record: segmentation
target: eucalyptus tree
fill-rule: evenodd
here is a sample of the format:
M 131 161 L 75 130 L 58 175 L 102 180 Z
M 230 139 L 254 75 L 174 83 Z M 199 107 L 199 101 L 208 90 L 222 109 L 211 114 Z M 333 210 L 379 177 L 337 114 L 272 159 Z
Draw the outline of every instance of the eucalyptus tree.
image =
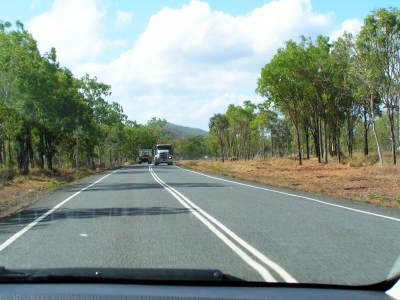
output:
M 228 106 L 228 108 L 225 114 L 227 119 L 229 123 L 228 138 L 229 147 L 228 149 L 229 155 L 234 156 L 238 159 L 242 158 L 246 159 L 250 159 L 252 145 L 251 136 L 251 123 L 255 116 L 254 112 L 256 108 L 256 105 L 247 100 L 243 102 L 243 106 L 236 106 L 232 104 Z
M 95 137 L 97 146 L 99 162 L 100 166 L 102 163 L 102 154 L 104 151 L 105 144 L 105 140 L 107 137 L 107 125 L 105 124 L 107 121 L 108 113 L 107 109 L 108 103 L 104 98 L 111 95 L 111 86 L 107 84 L 99 82 L 96 77 L 90 78 L 89 74 L 85 74 L 77 83 L 78 90 L 83 98 L 85 103 L 89 108 L 91 110 L 91 114 L 95 123 L 98 127 L 97 130 L 97 134 Z M 77 126 L 76 130 L 76 134 L 81 133 L 85 134 L 84 128 L 82 131 Z
M 348 152 L 351 157 L 352 151 L 351 140 L 354 139 L 353 131 L 358 121 L 358 117 L 361 116 L 363 120 L 364 136 L 364 155 L 368 155 L 368 132 L 370 124 L 372 124 L 372 129 L 380 162 L 383 165 L 383 158 L 380 143 L 375 124 L 376 119 L 381 113 L 380 109 L 381 99 L 376 88 L 376 82 L 374 78 L 379 71 L 375 70 L 370 67 L 368 62 L 371 58 L 370 52 L 366 50 L 363 44 L 357 41 L 357 37 L 347 32 L 334 43 L 334 52 L 342 56 L 347 58 L 347 68 L 343 71 L 347 78 L 345 85 L 349 90 L 353 99 L 353 105 L 350 111 L 346 113 L 348 148 Z
M 209 122 L 209 126 L 210 132 L 213 135 L 217 137 L 218 141 L 219 150 L 222 160 L 222 162 L 224 162 L 226 157 L 227 139 L 227 135 L 229 128 L 229 123 L 228 119 L 225 114 L 214 114 L 214 116 L 210 118 Z
M 85 127 L 86 132 L 93 132 L 93 125 L 90 121 L 89 115 L 90 111 L 84 106 L 75 87 L 75 79 L 70 71 L 66 68 L 57 70 L 57 83 L 52 101 L 50 106 L 48 101 L 45 102 L 47 108 L 45 108 L 47 113 L 46 117 L 41 128 L 45 128 L 40 134 L 44 133 L 45 149 L 45 156 L 46 154 L 48 168 L 52 171 L 52 160 L 58 146 L 62 139 L 69 135 L 72 135 L 78 124 Z M 83 116 L 79 117 L 83 112 L 87 113 Z
M 123 133 L 124 139 L 123 139 L 121 147 L 124 154 L 125 158 L 131 160 L 135 160 L 137 153 L 135 134 L 135 128 L 137 125 L 136 121 L 126 120 L 124 125 L 123 128 Z
M 352 71 L 354 60 L 354 37 L 349 33 L 345 32 L 343 36 L 338 38 L 333 44 L 333 48 L 332 53 L 334 61 L 337 62 L 338 68 L 341 72 L 342 76 L 342 93 L 348 97 L 350 101 L 349 107 L 345 110 L 344 114 L 346 131 L 346 136 L 347 152 L 350 157 L 352 156 L 352 151 L 354 140 L 354 129 L 362 115 L 364 130 L 364 155 L 368 155 L 368 144 L 369 116 L 369 103 L 362 94 L 360 95 L 356 92 L 359 88 L 359 84 Z
M 275 56 L 271 60 L 261 71 L 261 76 L 258 80 L 256 92 L 266 98 L 264 106 L 269 107 L 272 105 L 282 113 L 290 118 L 295 129 L 297 140 L 297 147 L 300 166 L 302 163 L 302 155 L 300 135 L 300 125 L 303 113 L 303 102 L 306 96 L 305 94 L 307 82 L 303 80 L 297 75 L 303 71 L 300 65 L 301 59 L 301 49 L 294 41 L 288 41 L 285 48 L 280 48 Z
M 13 138 L 19 146 L 18 155 L 18 166 L 25 174 L 29 174 L 29 162 L 33 162 L 32 130 L 35 126 L 34 121 L 34 107 L 35 101 L 31 101 L 33 97 L 33 90 L 38 63 L 41 59 L 36 43 L 32 36 L 24 28 L 23 24 L 17 21 L 15 30 L 12 30 L 9 22 L 0 22 L 0 54 L 0 105 L 2 106 L 0 119 L 2 132 L 0 132 L 1 139 L 3 136 L 4 123 L 7 115 L 11 116 L 7 122 L 17 122 L 14 127 Z
M 379 94 L 387 113 L 391 136 L 392 151 L 393 163 L 396 164 L 396 150 L 397 146 L 396 139 L 400 138 L 395 133 L 395 118 L 396 110 L 399 106 L 400 88 L 400 10 L 393 8 L 391 9 L 379 9 L 374 11 L 364 19 L 364 24 L 357 38 L 357 46 L 363 54 L 372 83 Z
M 254 149 L 256 144 L 256 142 L 252 137 L 251 131 L 252 127 L 252 123 L 256 115 L 255 111 L 256 111 L 257 106 L 250 101 L 248 100 L 247 100 L 243 102 L 243 109 L 241 109 L 241 113 L 243 121 L 244 121 L 244 125 L 242 129 L 242 145 L 244 156 L 245 159 L 249 159 L 255 155 L 256 149 Z
M 304 76 L 314 89 L 316 105 L 315 109 L 320 124 L 322 120 L 322 131 L 321 129 L 321 125 L 319 125 L 319 153 L 323 155 L 324 163 L 328 163 L 328 135 L 327 128 L 328 124 L 329 110 L 334 111 L 335 109 L 331 107 L 335 104 L 336 90 L 332 80 L 334 71 L 333 62 L 330 55 L 331 45 L 329 42 L 329 38 L 319 35 L 314 43 L 310 38 L 306 41 L 307 65 L 303 64 Z
M 199 159 L 209 154 L 208 146 L 207 145 L 204 136 L 199 135 L 197 136 L 192 136 L 185 139 L 182 139 L 178 141 L 177 140 L 179 149 L 180 147 L 179 155 L 184 159 Z
M 331 48 L 329 61 L 331 62 L 331 67 L 329 91 L 331 95 L 331 100 L 328 106 L 328 113 L 330 112 L 330 119 L 332 139 L 331 147 L 334 151 L 340 164 L 341 160 L 341 140 L 343 127 L 348 128 L 343 131 L 347 132 L 347 149 L 351 156 L 351 149 L 353 141 L 352 134 L 354 128 L 359 119 L 360 111 L 360 105 L 358 100 L 354 95 L 353 91 L 355 87 L 355 83 L 349 75 L 349 70 L 351 63 L 350 56 L 345 47 L 339 47 L 335 41 Z
M 252 135 L 256 142 L 258 142 L 259 154 L 264 158 L 266 157 L 267 143 L 268 138 L 272 138 L 272 130 L 274 126 L 277 121 L 278 116 L 276 112 L 269 109 L 262 103 L 257 105 L 257 113 L 254 118 L 250 125 L 251 131 L 252 131 Z
M 292 121 L 288 117 L 284 118 L 278 118 L 275 123 L 271 131 L 271 142 L 272 156 L 276 155 L 278 152 L 280 157 L 287 155 L 292 152 L 292 143 L 293 139 L 292 135 L 292 131 L 293 126 L 291 126 Z
M 216 160 L 218 160 L 220 144 L 217 136 L 212 133 L 213 132 L 208 132 L 204 137 L 204 141 L 207 149 L 208 149 L 211 156 L 215 157 Z
M 156 137 L 157 141 L 154 142 L 161 141 L 171 140 L 171 136 L 170 135 L 164 128 L 167 123 L 167 120 L 154 117 L 153 117 L 149 120 L 148 121 L 146 126 L 153 131 L 153 133 Z
M 123 153 L 123 141 L 125 138 L 124 131 L 123 129 L 127 120 L 127 116 L 123 113 L 123 109 L 121 105 L 116 102 L 111 102 L 113 103 L 107 105 L 106 108 L 107 113 L 104 123 L 107 127 L 107 136 L 104 142 L 109 145 L 110 157 L 110 163 L 111 161 L 111 153 L 114 149 L 114 160 L 116 161 L 120 158 Z

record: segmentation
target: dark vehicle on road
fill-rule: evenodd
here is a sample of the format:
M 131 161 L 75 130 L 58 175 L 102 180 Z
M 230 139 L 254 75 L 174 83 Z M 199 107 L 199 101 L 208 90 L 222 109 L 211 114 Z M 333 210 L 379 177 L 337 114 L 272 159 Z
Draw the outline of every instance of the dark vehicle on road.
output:
M 138 163 L 140 164 L 144 162 L 148 162 L 146 163 L 151 164 L 152 160 L 152 149 L 139 149 L 139 158 Z

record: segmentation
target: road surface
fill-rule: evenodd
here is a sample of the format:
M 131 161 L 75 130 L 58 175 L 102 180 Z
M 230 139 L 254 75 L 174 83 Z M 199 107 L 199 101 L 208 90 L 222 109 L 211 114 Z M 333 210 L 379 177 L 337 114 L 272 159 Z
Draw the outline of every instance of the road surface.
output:
M 193 171 L 174 166 L 135 165 L 89 177 L 72 186 L 59 190 L 26 210 L 11 217 L 0 220 L 0 265 L 9 268 L 110 267 L 133 268 L 196 268 L 219 269 L 225 273 L 251 281 L 273 281 L 345 284 L 366 284 L 380 281 L 386 278 L 400 254 L 400 211 L 375 207 L 371 205 L 267 186 L 226 177 Z

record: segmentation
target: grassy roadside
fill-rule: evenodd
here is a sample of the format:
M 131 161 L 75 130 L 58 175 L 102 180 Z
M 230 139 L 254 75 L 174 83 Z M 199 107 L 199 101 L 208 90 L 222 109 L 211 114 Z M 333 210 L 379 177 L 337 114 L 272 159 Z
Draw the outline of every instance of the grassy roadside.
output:
M 238 178 L 274 186 L 338 197 L 355 201 L 366 202 L 374 205 L 400 209 L 400 167 L 391 165 L 377 165 L 374 158 L 366 158 L 357 157 L 345 164 L 340 164 L 334 161 L 326 165 L 318 163 L 316 159 L 305 160 L 300 167 L 297 161 L 289 158 L 272 158 L 264 160 L 235 161 L 229 162 L 199 160 L 195 161 L 180 161 L 179 163 L 184 167 Z
M 21 175 L 15 170 L 0 170 L 0 218 L 7 216 L 22 210 L 28 207 L 59 189 L 73 184 L 82 179 L 97 173 L 96 171 L 89 169 L 79 169 L 78 172 L 74 169 L 55 169 L 52 171 L 46 169 L 42 170 L 34 168 L 30 170 L 30 175 Z M 101 170 L 104 171 L 119 167 L 119 165 L 112 164 Z

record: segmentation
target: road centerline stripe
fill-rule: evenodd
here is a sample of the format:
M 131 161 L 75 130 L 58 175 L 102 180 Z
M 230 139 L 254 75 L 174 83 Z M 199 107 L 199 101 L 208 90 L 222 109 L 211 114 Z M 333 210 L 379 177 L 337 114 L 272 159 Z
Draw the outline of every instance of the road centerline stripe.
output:
M 58 204 L 36 219 L 21 230 L 16 233 L 0 245 L 0 252 L 10 245 L 21 236 L 32 228 L 45 218 L 77 195 L 101 181 L 107 177 L 113 174 L 119 170 L 117 170 L 110 173 L 91 184 L 83 188 Z
M 267 191 L 285 195 L 289 196 L 303 199 L 315 202 L 326 205 L 344 209 L 369 215 L 370 215 L 395 221 L 400 222 L 400 219 L 383 215 L 369 212 L 344 206 L 327 202 L 304 196 L 297 195 L 289 193 L 274 190 L 266 188 L 254 186 L 253 185 L 241 183 L 216 177 L 200 173 L 195 171 L 189 170 L 175 166 L 175 167 L 185 171 L 191 172 L 200 175 L 214 179 L 231 183 L 244 186 L 253 188 Z
M 282 268 L 242 239 L 213 217 L 207 213 L 179 192 L 161 180 L 150 166 L 149 169 L 154 179 L 179 201 L 184 206 L 191 209 L 193 214 L 237 254 L 244 261 L 256 270 L 268 282 L 276 282 L 275 278 L 272 277 L 268 270 L 255 261 L 242 250 L 213 225 L 212 222 L 244 248 L 267 265 L 282 277 L 286 282 L 297 283 L 297 281 Z

